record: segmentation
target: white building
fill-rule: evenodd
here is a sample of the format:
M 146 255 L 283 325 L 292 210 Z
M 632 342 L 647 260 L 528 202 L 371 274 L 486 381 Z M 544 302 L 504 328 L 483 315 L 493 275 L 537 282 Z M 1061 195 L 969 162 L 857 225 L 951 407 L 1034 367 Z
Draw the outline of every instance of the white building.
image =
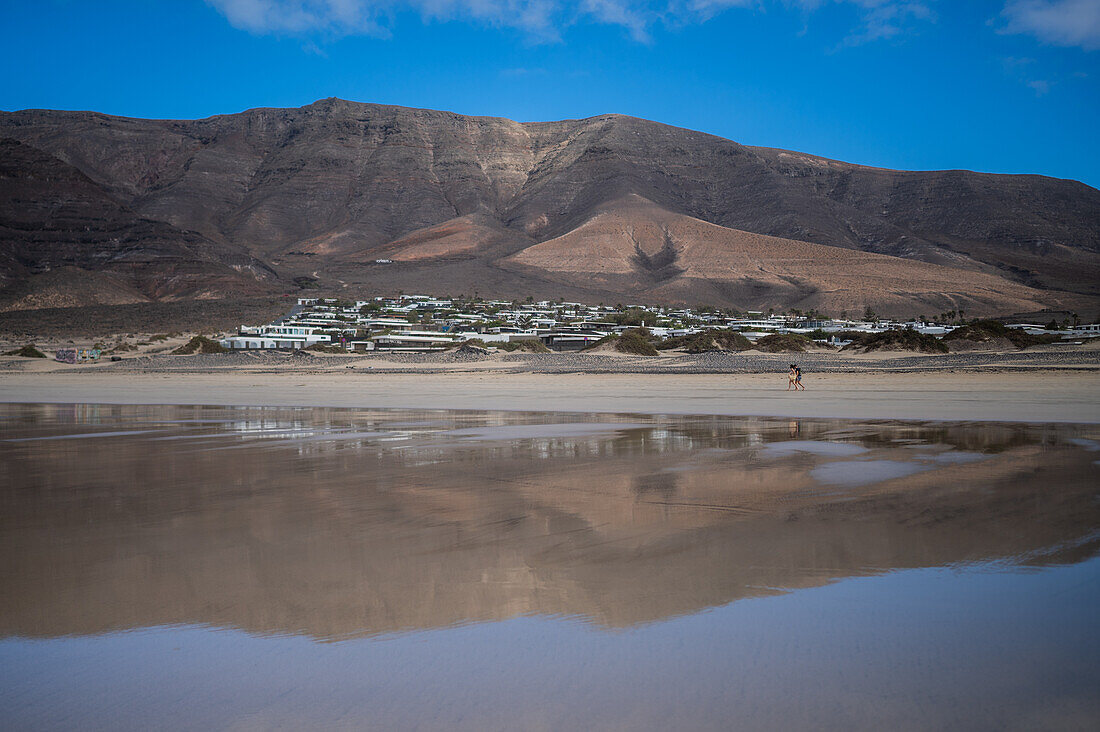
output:
M 318 328 L 300 325 L 267 325 L 259 327 L 242 326 L 238 334 L 221 340 L 220 343 L 226 348 L 242 350 L 247 349 L 273 349 L 296 350 L 308 347 L 316 343 L 331 343 L 331 336 L 325 333 L 320 333 Z

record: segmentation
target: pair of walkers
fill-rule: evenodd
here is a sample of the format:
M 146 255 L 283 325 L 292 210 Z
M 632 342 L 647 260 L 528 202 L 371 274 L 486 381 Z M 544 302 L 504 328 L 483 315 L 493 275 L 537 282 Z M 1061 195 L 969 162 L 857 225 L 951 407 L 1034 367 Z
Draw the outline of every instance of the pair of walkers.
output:
M 787 391 L 789 391 L 793 387 L 795 391 L 801 390 L 805 390 L 805 386 L 801 383 L 802 377 L 802 371 L 799 365 L 794 364 L 790 364 L 788 375 L 789 379 Z

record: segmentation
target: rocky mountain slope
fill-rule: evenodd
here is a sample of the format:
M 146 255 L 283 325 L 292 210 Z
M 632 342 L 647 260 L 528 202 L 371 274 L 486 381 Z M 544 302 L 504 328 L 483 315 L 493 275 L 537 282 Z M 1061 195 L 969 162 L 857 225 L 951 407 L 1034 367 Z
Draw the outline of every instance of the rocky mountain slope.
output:
M 40 167 L 65 166 L 102 200 L 104 221 L 121 222 L 115 210 L 128 212 L 135 224 L 117 223 L 137 246 L 157 253 L 165 240 L 225 263 L 253 289 L 274 281 L 260 260 L 279 274 L 282 288 L 297 276 L 312 275 L 326 288 L 349 286 L 603 300 L 627 298 L 755 307 L 816 303 L 835 311 L 872 305 L 882 312 L 921 312 L 958 306 L 975 313 L 1055 307 L 1088 310 L 1100 301 L 1100 191 L 1074 181 L 953 171 L 905 172 L 868 168 L 785 151 L 748 147 L 713 136 L 619 115 L 544 123 L 528 123 L 328 99 L 297 109 L 265 109 L 188 121 L 123 119 L 89 112 L 27 111 L 0 114 L 0 135 L 20 142 L 4 146 L 5 166 L 36 175 Z M 25 273 L 55 271 L 57 257 L 26 246 L 46 225 L 29 221 L 9 227 L 5 218 L 1 248 L 35 252 L 5 270 L 10 286 L 28 288 Z M 629 228 L 662 232 L 659 250 L 644 242 L 612 276 L 562 262 L 599 258 L 602 248 L 619 249 Z M 31 182 L 15 177 L 2 182 L 8 191 L 33 190 L 44 208 L 65 200 L 71 183 Z M 161 297 L 161 280 L 141 276 L 133 286 L 144 297 Z M 611 210 L 618 223 L 602 236 L 593 233 Z M 4 201 L 1 216 L 20 209 L 17 195 Z M 113 274 L 119 270 L 85 262 L 73 266 Z M 187 296 L 187 288 L 169 287 L 170 296 Z M 199 295 L 224 288 L 194 286 Z M 765 259 L 767 276 L 753 274 Z
M 0 139 L 0 287 L 1 310 L 144 302 L 163 299 L 198 298 L 251 295 L 270 290 L 265 280 L 274 279 L 274 272 L 238 245 L 214 242 L 194 232 L 182 230 L 163 222 L 144 218 L 115 199 L 73 167 L 37 149 L 11 139 Z

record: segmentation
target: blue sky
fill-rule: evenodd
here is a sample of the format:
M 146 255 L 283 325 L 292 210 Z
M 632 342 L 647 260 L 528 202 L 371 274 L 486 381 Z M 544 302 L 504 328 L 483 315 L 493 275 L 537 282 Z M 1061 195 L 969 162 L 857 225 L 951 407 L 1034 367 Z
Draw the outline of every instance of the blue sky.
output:
M 299 106 L 328 96 L 533 121 L 583 117 L 615 111 L 707 132 L 748 144 L 787 148 L 869 165 L 908 169 L 964 168 L 992 172 L 1025 172 L 1072 178 L 1100 187 L 1100 0 L 502 0 L 100 0 L 4 0 L 0 5 L 1 109 L 48 108 L 93 110 L 138 117 L 193 118 L 263 106 Z

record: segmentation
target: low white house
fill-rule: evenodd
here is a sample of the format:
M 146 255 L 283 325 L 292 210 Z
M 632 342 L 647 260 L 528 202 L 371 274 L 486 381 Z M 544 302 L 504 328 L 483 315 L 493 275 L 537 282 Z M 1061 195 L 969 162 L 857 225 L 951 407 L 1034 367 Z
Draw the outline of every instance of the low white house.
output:
M 223 339 L 219 342 L 226 348 L 243 350 L 252 349 L 269 349 L 296 350 L 308 347 L 317 343 L 328 343 L 332 341 L 329 334 L 317 332 L 321 329 L 306 326 L 268 325 L 257 328 L 242 326 L 238 334 Z
M 331 338 L 327 335 L 309 336 L 285 336 L 240 335 L 224 338 L 219 342 L 226 348 L 243 350 L 252 349 L 263 349 L 296 350 L 306 348 L 317 343 L 329 343 Z

